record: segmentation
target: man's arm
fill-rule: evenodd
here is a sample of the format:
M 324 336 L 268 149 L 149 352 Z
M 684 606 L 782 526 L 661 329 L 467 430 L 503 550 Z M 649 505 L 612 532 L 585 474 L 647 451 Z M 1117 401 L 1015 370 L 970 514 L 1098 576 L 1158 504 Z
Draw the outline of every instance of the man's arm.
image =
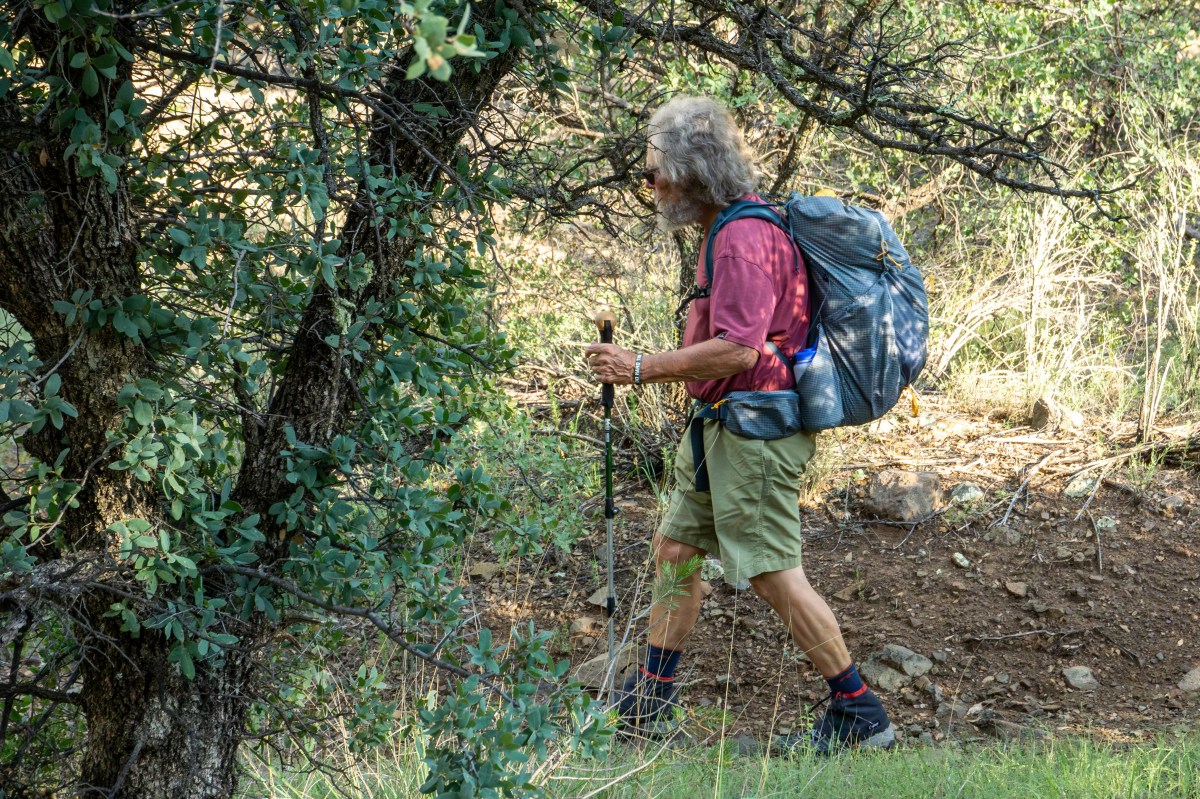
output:
M 714 338 L 678 350 L 643 355 L 641 369 L 641 383 L 664 383 L 718 379 L 742 372 L 754 366 L 760 355 L 755 349 L 718 338 Z M 590 344 L 585 351 L 591 368 L 598 382 L 631 385 L 636 354 L 615 345 L 607 344 Z

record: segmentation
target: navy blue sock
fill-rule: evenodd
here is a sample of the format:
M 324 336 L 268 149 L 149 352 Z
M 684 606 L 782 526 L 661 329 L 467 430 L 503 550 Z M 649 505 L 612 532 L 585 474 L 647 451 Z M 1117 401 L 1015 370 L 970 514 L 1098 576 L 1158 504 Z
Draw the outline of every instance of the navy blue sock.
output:
M 648 651 L 645 665 L 640 669 L 643 675 L 662 683 L 669 683 L 673 681 L 676 669 L 683 651 L 669 650 L 650 645 Z
M 865 692 L 866 688 L 858 672 L 857 666 L 853 661 L 848 668 L 834 677 L 826 679 L 833 693 L 840 693 L 852 697 L 858 696 Z

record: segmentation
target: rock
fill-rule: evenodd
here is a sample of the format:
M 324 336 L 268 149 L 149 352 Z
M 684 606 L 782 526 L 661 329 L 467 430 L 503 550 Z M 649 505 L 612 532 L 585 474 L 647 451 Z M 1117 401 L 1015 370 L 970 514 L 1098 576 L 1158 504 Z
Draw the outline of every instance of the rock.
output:
M 715 683 L 717 687 L 725 687 L 733 683 L 733 677 L 729 674 L 722 674 L 715 677 Z
M 953 561 L 958 568 L 967 569 L 971 568 L 971 562 L 966 556 L 959 552 L 955 552 L 952 557 Z
M 939 719 L 955 720 L 965 718 L 969 710 L 965 704 L 952 701 L 939 704 L 935 712 L 935 717 Z
M 1118 525 L 1117 521 L 1113 518 L 1108 516 L 1101 516 L 1093 520 L 1093 525 L 1097 532 L 1108 533 L 1115 531 Z
M 995 528 L 994 540 L 998 543 L 1011 547 L 1020 545 L 1022 538 L 1022 533 L 1018 529 L 1011 527 L 1002 525 Z
M 588 597 L 587 602 L 592 605 L 603 608 L 607 605 L 608 590 L 607 587 L 602 587 L 597 589 Z
M 1024 598 L 1028 595 L 1029 589 L 1028 583 L 1016 581 L 1007 581 L 1005 584 L 1005 589 L 1012 595 L 1020 598 Z
M 836 599 L 845 602 L 853 601 L 863 588 L 863 582 L 856 582 L 831 595 Z
M 894 644 L 888 644 L 875 655 L 882 661 L 897 668 L 910 677 L 915 678 L 923 676 L 931 670 L 933 665 L 931 660 L 905 647 Z
M 1083 691 L 1093 691 L 1101 688 L 1100 684 L 1093 674 L 1091 669 L 1085 666 L 1073 666 L 1062 669 L 1062 672 L 1065 679 L 1073 688 Z
M 701 585 L 701 592 L 702 598 L 707 598 L 713 594 L 715 589 L 711 583 L 707 581 L 702 580 Z
M 1096 479 L 1085 474 L 1080 474 L 1069 481 L 1063 492 L 1065 496 L 1072 498 L 1081 498 L 1091 494 L 1096 485 Z
M 569 627 L 571 635 L 584 635 L 589 636 L 598 634 L 601 624 L 597 619 L 589 616 L 583 616 L 573 620 Z
M 1189 693 L 1200 692 L 1200 667 L 1196 667 L 1187 673 L 1178 684 L 1178 688 L 1183 691 Z
M 746 591 L 750 590 L 751 586 L 749 579 L 743 579 L 733 584 L 734 590 L 739 592 Z
M 469 572 L 469 577 L 485 580 L 489 580 L 502 570 L 501 564 L 490 562 L 480 562 L 473 565 Z
M 942 504 L 940 479 L 937 474 L 925 472 L 908 472 L 896 470 L 886 470 L 872 477 L 864 503 L 867 509 L 880 518 L 907 523 L 919 522 L 929 518 Z
M 973 483 L 965 482 L 955 485 L 950 492 L 950 500 L 951 504 L 968 505 L 981 501 L 985 495 L 982 489 Z
M 725 571 L 721 562 L 713 558 L 705 557 L 701 566 L 701 579 L 707 581 L 711 581 L 719 578 L 724 579 Z
M 929 747 L 933 746 L 934 742 L 934 735 L 927 731 L 922 733 L 917 737 L 921 745 Z
M 607 652 L 586 661 L 576 667 L 573 673 L 573 678 L 579 681 L 584 687 L 594 690 L 603 690 L 605 686 L 605 678 L 608 672 L 609 662 Z M 621 648 L 616 654 L 614 670 L 618 687 L 624 679 L 623 675 L 631 669 L 636 669 L 642 660 L 643 656 L 637 645 L 630 643 Z
M 881 662 L 873 655 L 858 665 L 860 674 L 869 685 L 887 692 L 898 692 L 912 681 L 903 673 Z
M 1183 512 L 1186 504 L 1185 498 L 1179 495 L 1170 495 L 1163 499 L 1160 503 L 1161 512 L 1165 515 L 1170 517 Z
M 1064 406 L 1050 397 L 1038 398 L 1031 409 L 1030 424 L 1034 429 L 1051 431 L 1058 430 L 1068 432 L 1082 428 L 1084 421 L 1082 414 Z

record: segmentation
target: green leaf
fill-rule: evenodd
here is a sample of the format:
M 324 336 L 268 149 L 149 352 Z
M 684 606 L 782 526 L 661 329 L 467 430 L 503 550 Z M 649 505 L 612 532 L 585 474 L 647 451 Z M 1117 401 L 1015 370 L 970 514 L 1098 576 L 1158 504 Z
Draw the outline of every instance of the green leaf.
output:
M 61 376 L 57 373 L 52 373 L 46 380 L 44 393 L 46 397 L 52 397 L 58 394 L 61 386 Z
M 3 47 L 0 47 L 0 68 L 10 73 L 15 72 L 15 62 L 9 50 Z
M 89 66 L 83 71 L 81 82 L 81 89 L 86 96 L 95 96 L 99 90 L 99 78 L 96 71 L 93 67 Z
M 143 427 L 148 426 L 153 422 L 153 412 L 151 406 L 147 403 L 141 400 L 136 400 L 131 410 L 134 420 Z
M 426 61 L 422 58 L 416 58 L 406 71 L 406 79 L 411 80 L 416 79 L 424 75 L 426 68 Z

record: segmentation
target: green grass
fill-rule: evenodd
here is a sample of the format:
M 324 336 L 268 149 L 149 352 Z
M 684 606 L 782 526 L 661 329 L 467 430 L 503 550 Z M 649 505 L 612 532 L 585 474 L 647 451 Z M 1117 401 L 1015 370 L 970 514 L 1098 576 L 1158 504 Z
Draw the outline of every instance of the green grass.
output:
M 832 759 L 799 758 L 788 760 L 733 756 L 714 747 L 680 751 L 618 749 L 605 761 L 567 763 L 545 771 L 545 791 L 549 798 L 586 797 L 600 799 L 765 799 L 777 797 L 916 799 L 1026 799 L 1200 799 L 1200 738 L 1189 737 L 1136 746 L 1103 744 L 1079 738 L 1032 745 L 912 748 L 885 754 L 861 754 Z M 425 774 L 410 749 L 345 771 L 336 779 L 319 775 L 288 774 L 264 767 L 255 770 L 260 781 L 246 794 L 273 799 L 335 796 L 334 782 L 356 799 L 414 799 Z

